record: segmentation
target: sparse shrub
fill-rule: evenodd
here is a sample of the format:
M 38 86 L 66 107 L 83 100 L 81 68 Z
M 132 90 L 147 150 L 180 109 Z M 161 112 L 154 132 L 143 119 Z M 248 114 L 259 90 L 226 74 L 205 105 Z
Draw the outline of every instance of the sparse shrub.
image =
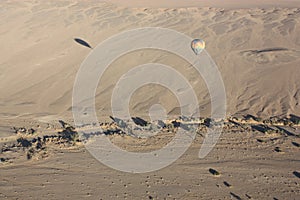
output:
M 27 148 L 32 146 L 32 142 L 31 142 L 28 140 L 22 137 L 17 139 L 18 145 L 22 147 L 26 147 Z
M 68 127 L 61 132 L 58 133 L 62 136 L 62 138 L 67 140 L 71 142 L 78 142 L 80 141 L 78 132 L 77 131 L 73 131 L 75 130 L 71 127 Z
M 30 160 L 33 156 L 35 152 L 36 151 L 32 148 L 30 148 L 27 153 L 27 159 Z

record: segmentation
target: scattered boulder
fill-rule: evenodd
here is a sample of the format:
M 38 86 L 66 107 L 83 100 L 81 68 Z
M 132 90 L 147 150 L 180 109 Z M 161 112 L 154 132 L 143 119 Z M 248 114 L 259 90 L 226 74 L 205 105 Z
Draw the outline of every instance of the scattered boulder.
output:
M 35 152 L 33 148 L 30 148 L 27 153 L 27 159 L 30 160 L 33 156 Z
M 8 161 L 10 159 L 6 158 L 0 158 L 0 163 L 4 163 Z
M 231 192 L 230 193 L 231 197 L 233 197 L 233 198 L 238 200 L 242 200 L 242 198 L 236 194 L 235 194 Z
M 217 170 L 210 168 L 209 171 L 212 175 L 216 176 L 220 176 L 220 174 Z
M 27 129 L 24 127 L 18 128 L 14 127 L 11 129 L 13 129 L 15 133 L 20 134 L 30 134 L 31 135 L 35 133 L 36 131 L 32 128 Z
M 25 134 L 27 131 L 27 129 L 23 127 L 19 128 L 15 128 L 16 133 Z
M 231 183 L 230 185 L 227 181 L 225 181 L 223 182 L 226 187 L 231 187 Z
M 279 148 L 281 147 L 276 147 L 275 146 L 274 151 L 279 153 L 283 151 Z
M 34 138 L 32 141 L 33 144 L 35 144 L 35 148 L 38 150 L 43 149 L 44 144 L 41 138 L 39 136 L 38 138 Z
M 35 133 L 35 130 L 32 128 L 31 128 L 27 130 L 27 134 L 31 134 L 31 135 Z

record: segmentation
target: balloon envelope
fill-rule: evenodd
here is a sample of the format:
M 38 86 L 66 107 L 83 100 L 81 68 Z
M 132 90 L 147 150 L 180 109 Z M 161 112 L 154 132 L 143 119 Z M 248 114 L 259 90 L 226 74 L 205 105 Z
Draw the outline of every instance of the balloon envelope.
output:
M 194 39 L 191 43 L 191 47 L 195 54 L 198 55 L 204 50 L 205 46 L 205 42 L 201 39 Z

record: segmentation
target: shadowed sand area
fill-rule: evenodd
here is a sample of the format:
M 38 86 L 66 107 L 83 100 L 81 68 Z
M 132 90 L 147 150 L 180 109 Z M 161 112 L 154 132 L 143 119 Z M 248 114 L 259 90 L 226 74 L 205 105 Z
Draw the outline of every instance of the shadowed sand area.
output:
M 300 81 L 300 1 L 292 0 L 239 1 L 235 0 L 198 0 L 148 1 L 126 0 L 98 1 L 94 0 L 16 1 L 3 0 L 0 4 L 0 126 L 0 199 L 295 199 L 299 198 L 300 170 L 299 166 L 300 146 Z M 72 101 L 73 85 L 81 63 L 104 40 L 123 31 L 144 27 L 159 27 L 172 29 L 185 34 L 192 38 L 202 38 L 206 44 L 206 49 L 219 68 L 226 91 L 226 117 L 223 132 L 214 149 L 203 159 L 198 158 L 199 150 L 206 136 L 208 125 L 215 119 L 210 119 L 211 105 L 210 95 L 203 79 L 187 61 L 169 52 L 150 49 L 133 51 L 116 59 L 104 73 L 98 85 L 95 101 L 96 111 L 104 135 L 122 149 L 134 152 L 148 152 L 162 147 L 170 142 L 179 126 L 189 129 L 191 123 L 196 124 L 196 138 L 186 153 L 173 164 L 161 170 L 142 174 L 133 174 L 116 171 L 98 162 L 85 148 L 83 139 L 78 136 L 79 127 L 74 127 L 72 112 Z M 141 87 L 132 96 L 129 107 L 135 128 L 141 130 L 155 128 L 160 131 L 156 136 L 130 134 L 122 129 L 122 123 L 111 115 L 111 97 L 114 87 L 122 75 L 134 67 L 146 63 L 160 63 L 173 67 L 187 79 L 194 90 L 198 99 L 201 119 L 179 119 L 180 107 L 173 93 L 166 88 L 154 84 Z M 157 102 L 163 106 L 169 118 L 156 123 L 150 122 L 149 111 Z M 161 41 L 163 37 L 157 37 L 157 42 Z

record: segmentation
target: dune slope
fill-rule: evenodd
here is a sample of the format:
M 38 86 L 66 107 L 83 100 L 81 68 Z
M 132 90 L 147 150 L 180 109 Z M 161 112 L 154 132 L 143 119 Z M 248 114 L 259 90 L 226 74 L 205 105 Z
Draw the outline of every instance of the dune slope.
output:
M 270 5 L 266 8 L 234 9 L 224 10 L 220 8 L 197 7 L 183 8 L 128 8 L 104 2 L 92 1 L 37 2 L 33 1 L 19 2 L 3 1 L 0 12 L 1 21 L 0 26 L 1 37 L 0 72 L 0 101 L 1 117 L 12 117 L 19 116 L 34 117 L 54 115 L 70 115 L 73 83 L 81 63 L 92 50 L 76 43 L 73 39 L 77 37 L 86 40 L 93 47 L 109 37 L 122 31 L 143 27 L 160 27 L 173 29 L 195 38 L 201 37 L 206 41 L 207 50 L 218 65 L 224 81 L 227 97 L 227 107 L 228 115 L 249 113 L 261 116 L 284 115 L 292 113 L 299 114 L 300 83 L 298 79 L 299 75 L 300 51 L 300 8 L 285 8 L 283 3 L 281 8 L 274 8 Z M 179 69 L 184 68 L 182 72 L 194 87 L 198 97 L 201 110 L 204 115 L 209 115 L 210 103 L 210 98 L 203 80 L 189 68 L 187 63 L 165 52 L 148 52 L 144 50 L 123 57 L 115 61 L 102 79 L 97 93 L 96 104 L 98 111 L 98 115 L 103 116 L 110 114 L 110 99 L 114 85 L 122 73 L 136 65 L 151 62 L 159 62 Z M 149 106 L 159 101 L 166 104 L 166 111 L 170 114 L 178 114 L 176 101 L 172 103 L 168 103 L 172 97 L 163 89 L 154 90 L 150 90 L 154 95 L 149 99 L 144 99 L 145 95 L 149 94 L 149 89 L 142 90 L 139 95 L 135 95 L 131 103 L 131 108 L 137 114 L 144 113 Z

